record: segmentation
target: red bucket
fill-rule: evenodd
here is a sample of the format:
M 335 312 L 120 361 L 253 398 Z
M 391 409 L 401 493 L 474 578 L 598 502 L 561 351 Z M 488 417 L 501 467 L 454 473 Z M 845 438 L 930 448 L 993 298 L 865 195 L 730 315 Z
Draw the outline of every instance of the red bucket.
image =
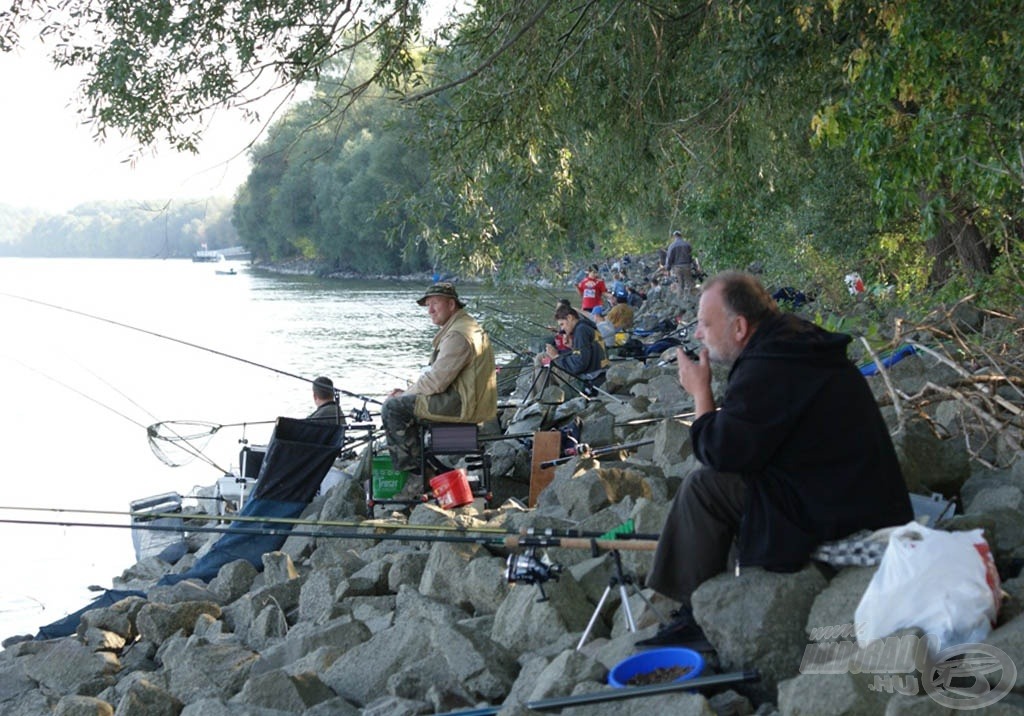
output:
M 466 470 L 460 468 L 440 474 L 430 479 L 430 485 L 441 507 L 445 509 L 453 509 L 471 503 L 474 498 L 468 482 Z

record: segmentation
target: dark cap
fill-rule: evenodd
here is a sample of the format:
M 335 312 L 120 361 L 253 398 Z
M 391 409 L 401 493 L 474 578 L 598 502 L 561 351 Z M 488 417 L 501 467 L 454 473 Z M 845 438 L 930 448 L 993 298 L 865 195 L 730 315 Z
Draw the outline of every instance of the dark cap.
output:
M 464 308 L 465 304 L 459 299 L 456 289 L 452 283 L 446 282 L 443 282 L 434 284 L 428 288 L 422 297 L 416 301 L 419 306 L 425 306 L 427 298 L 434 296 L 439 296 L 454 299 L 458 308 Z

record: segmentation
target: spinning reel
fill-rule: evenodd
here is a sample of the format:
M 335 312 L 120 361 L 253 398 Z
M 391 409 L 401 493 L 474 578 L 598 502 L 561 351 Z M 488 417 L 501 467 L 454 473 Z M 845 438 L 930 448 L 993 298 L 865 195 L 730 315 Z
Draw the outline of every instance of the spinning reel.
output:
M 537 557 L 537 546 L 530 546 L 522 554 L 510 554 L 507 560 L 506 577 L 507 582 L 512 583 L 537 584 L 541 597 L 536 601 L 541 602 L 548 600 L 542 584 L 552 579 L 557 581 L 563 570 L 562 565 L 552 562 L 546 553 Z

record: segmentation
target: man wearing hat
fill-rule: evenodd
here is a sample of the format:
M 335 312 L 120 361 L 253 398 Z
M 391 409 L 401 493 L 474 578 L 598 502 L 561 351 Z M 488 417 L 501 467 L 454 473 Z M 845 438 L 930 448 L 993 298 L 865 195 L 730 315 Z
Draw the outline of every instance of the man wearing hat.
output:
M 495 358 L 489 339 L 482 326 L 466 312 L 453 284 L 443 281 L 430 286 L 417 302 L 421 306 L 426 306 L 431 320 L 439 329 L 433 340 L 433 349 L 428 368 L 412 386 L 405 390 L 397 389 L 391 392 L 381 409 L 382 420 L 394 468 L 409 472 L 404 497 L 424 493 L 423 479 L 430 476 L 421 474 L 421 446 L 419 440 L 420 421 L 467 423 L 481 423 L 494 418 L 497 412 L 497 388 Z
M 669 274 L 674 276 L 682 295 L 691 295 L 693 287 L 693 267 L 692 248 L 690 243 L 684 240 L 680 231 L 676 230 L 672 234 L 672 241 L 668 247 L 665 259 L 664 267 Z

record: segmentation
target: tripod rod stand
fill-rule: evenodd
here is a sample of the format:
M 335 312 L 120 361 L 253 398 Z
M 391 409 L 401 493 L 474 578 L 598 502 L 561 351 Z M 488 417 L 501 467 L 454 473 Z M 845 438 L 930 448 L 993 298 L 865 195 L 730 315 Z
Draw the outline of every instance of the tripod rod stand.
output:
M 665 621 L 651 601 L 636 586 L 633 576 L 625 574 L 622 567 L 620 552 L 616 550 L 609 551 L 614 558 L 615 573 L 610 579 L 585 629 L 575 651 L 580 651 L 587 640 L 598 618 L 603 607 L 613 588 L 618 588 L 623 611 L 624 611 L 628 632 L 635 632 L 637 628 L 628 599 L 629 597 L 627 586 L 631 588 L 657 616 L 660 622 Z

